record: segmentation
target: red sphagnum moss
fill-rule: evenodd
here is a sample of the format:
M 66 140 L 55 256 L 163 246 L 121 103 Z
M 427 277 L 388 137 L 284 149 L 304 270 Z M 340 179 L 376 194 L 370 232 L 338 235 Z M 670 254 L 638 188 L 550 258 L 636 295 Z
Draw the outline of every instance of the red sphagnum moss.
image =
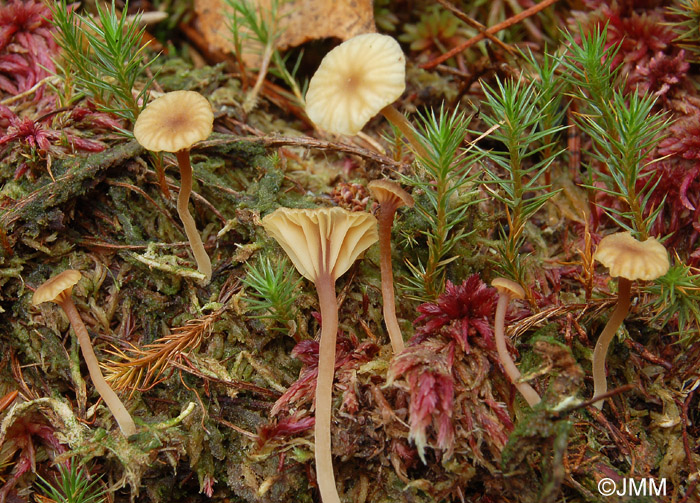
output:
M 13 95 L 23 92 L 33 87 L 37 82 L 50 75 L 56 70 L 52 59 L 57 55 L 58 47 L 53 37 L 51 22 L 51 11 L 46 4 L 38 0 L 23 1 L 19 0 L 13 0 L 0 8 L 0 90 Z
M 475 336 L 479 336 L 482 344 L 489 349 L 494 349 L 493 332 L 490 321 L 493 317 L 498 297 L 496 290 L 487 286 L 476 274 L 471 276 L 460 285 L 455 285 L 448 280 L 446 284 L 445 292 L 441 295 L 436 303 L 425 303 L 416 308 L 421 315 L 413 322 L 417 325 L 416 332 L 416 341 L 420 341 L 425 336 L 442 332 L 459 344 L 462 351 L 469 352 L 469 339 L 474 340 Z

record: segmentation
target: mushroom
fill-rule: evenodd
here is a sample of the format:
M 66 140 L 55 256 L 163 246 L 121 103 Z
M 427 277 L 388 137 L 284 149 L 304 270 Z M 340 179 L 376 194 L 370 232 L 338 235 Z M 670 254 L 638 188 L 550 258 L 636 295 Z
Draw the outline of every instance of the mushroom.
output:
M 506 278 L 497 278 L 492 281 L 491 285 L 499 291 L 499 299 L 497 305 L 495 319 L 495 340 L 499 359 L 508 377 L 532 408 L 539 403 L 541 399 L 533 387 L 526 382 L 521 382 L 521 374 L 512 359 L 507 349 L 504 328 L 506 310 L 511 298 L 523 299 L 525 296 L 525 292 L 519 284 Z
M 189 212 L 188 206 L 192 184 L 192 170 L 189 153 L 192 144 L 207 138 L 213 130 L 213 111 L 207 99 L 197 92 L 181 90 L 167 93 L 151 102 L 139 115 L 134 125 L 134 137 L 143 147 L 154 152 L 166 151 L 176 154 L 181 176 L 181 184 L 177 204 L 177 210 L 183 225 L 197 264 L 198 270 L 205 275 L 205 283 L 210 282 L 212 271 L 210 259 L 203 245 L 194 220 Z
M 33 306 L 46 302 L 53 302 L 59 305 L 65 312 L 76 335 L 93 383 L 96 389 L 114 416 L 123 434 L 128 437 L 136 432 L 136 426 L 129 412 L 102 375 L 97 358 L 94 352 L 88 332 L 71 298 L 72 288 L 81 278 L 80 272 L 76 270 L 66 270 L 48 280 L 36 289 L 32 299 Z
M 262 219 L 262 226 L 282 247 L 300 273 L 315 284 L 319 300 L 322 324 L 319 349 L 318 374 L 315 395 L 315 456 L 318 486 L 323 503 L 340 503 L 333 471 L 330 431 L 332 406 L 332 388 L 335 363 L 336 337 L 338 326 L 338 309 L 335 291 L 335 280 L 348 270 L 357 257 L 377 240 L 377 221 L 372 215 L 362 212 L 351 212 L 338 207 L 317 209 L 296 209 L 280 208 Z
M 333 49 L 325 56 L 316 72 L 310 81 L 306 97 L 306 114 L 317 126 L 330 132 L 339 134 L 356 135 L 373 116 L 380 113 L 403 133 L 420 157 L 427 158 L 427 152 L 415 135 L 412 127 L 406 118 L 391 105 L 405 91 L 405 57 L 398 43 L 392 37 L 375 33 L 369 33 L 356 36 L 344 42 Z
M 607 392 L 605 365 L 606 354 L 612 339 L 624 320 L 629 310 L 630 300 L 631 282 L 635 280 L 653 280 L 665 274 L 669 268 L 669 260 L 666 248 L 654 238 L 649 238 L 644 241 L 639 241 L 633 237 L 630 232 L 619 232 L 603 238 L 594 254 L 594 258 L 610 269 L 610 277 L 618 277 L 618 300 L 614 310 L 597 341 L 594 349 L 593 360 L 594 398 Z M 603 399 L 592 404 L 598 409 L 602 409 Z
M 368 187 L 380 205 L 377 215 L 379 233 L 380 263 L 384 318 L 394 353 L 397 354 L 404 349 L 404 341 L 396 318 L 391 253 L 391 231 L 395 213 L 398 208 L 402 206 L 414 207 L 414 199 L 396 183 L 388 180 L 376 180 L 369 183 Z

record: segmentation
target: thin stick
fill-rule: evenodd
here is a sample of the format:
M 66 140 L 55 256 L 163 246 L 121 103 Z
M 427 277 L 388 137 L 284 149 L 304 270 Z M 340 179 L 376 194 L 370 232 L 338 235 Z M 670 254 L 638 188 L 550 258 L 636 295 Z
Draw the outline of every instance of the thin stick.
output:
M 486 26 L 467 15 L 447 0 L 436 0 L 456 17 L 467 24 L 476 29 L 492 42 L 494 43 L 512 55 L 516 54 L 515 53 L 514 49 L 487 31 L 487 27 Z
M 557 0 L 543 0 L 542 2 L 508 19 L 489 28 L 485 31 L 460 44 L 444 54 L 431 61 L 418 66 L 424 69 L 430 69 L 440 64 L 475 44 L 486 38 L 487 34 L 494 34 L 515 24 L 533 15 L 557 2 Z
M 229 135 L 224 139 L 207 140 L 198 144 L 198 147 L 204 149 L 244 142 L 249 143 L 259 143 L 263 146 L 270 148 L 275 148 L 285 146 L 296 146 L 308 149 L 314 149 L 341 152 L 357 156 L 377 163 L 388 167 L 394 170 L 399 170 L 405 165 L 379 153 L 358 146 L 337 142 L 330 142 L 306 136 L 298 137 L 268 136 L 249 136 L 245 137 L 232 135 Z

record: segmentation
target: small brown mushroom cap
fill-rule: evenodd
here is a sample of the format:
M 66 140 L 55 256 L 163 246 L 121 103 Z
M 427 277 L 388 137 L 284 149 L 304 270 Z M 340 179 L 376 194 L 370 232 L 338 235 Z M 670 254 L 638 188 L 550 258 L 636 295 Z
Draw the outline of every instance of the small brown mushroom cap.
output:
M 194 144 L 207 138 L 213 130 L 213 112 L 208 100 L 200 94 L 194 91 L 181 90 L 167 93 L 151 102 L 140 114 L 134 125 L 134 137 L 142 146 L 151 151 L 177 152 L 189 148 Z
M 373 33 L 357 35 L 328 52 L 310 82 L 306 97 L 306 112 L 310 119 L 321 128 L 334 133 L 356 135 L 372 117 L 400 97 L 405 88 L 405 57 L 398 43 L 390 36 Z
M 610 277 L 621 277 L 631 280 L 652 280 L 664 275 L 670 267 L 667 249 L 653 237 L 642 242 L 632 237 L 631 232 L 621 232 L 603 237 L 593 257 L 610 269 Z
M 348 270 L 357 257 L 378 239 L 376 218 L 370 214 L 362 212 L 351 212 L 341 208 L 304 209 L 279 208 L 262 219 L 263 228 L 282 246 L 299 272 L 314 283 L 322 273 L 329 273 L 334 281 Z
M 368 188 L 380 204 L 390 202 L 394 204 L 396 208 L 403 206 L 414 207 L 414 201 L 413 197 L 400 187 L 400 185 L 392 181 L 386 180 L 374 180 L 368 184 Z
M 32 299 L 32 305 L 37 305 L 46 302 L 61 302 L 60 298 L 65 291 L 69 296 L 73 286 L 79 282 L 81 278 L 81 273 L 76 270 L 69 269 L 64 271 L 57 275 L 49 279 L 37 288 Z
M 494 279 L 490 284 L 500 293 L 507 293 L 511 297 L 519 299 L 523 299 L 525 296 L 525 292 L 521 285 L 511 280 L 504 278 L 500 277 Z

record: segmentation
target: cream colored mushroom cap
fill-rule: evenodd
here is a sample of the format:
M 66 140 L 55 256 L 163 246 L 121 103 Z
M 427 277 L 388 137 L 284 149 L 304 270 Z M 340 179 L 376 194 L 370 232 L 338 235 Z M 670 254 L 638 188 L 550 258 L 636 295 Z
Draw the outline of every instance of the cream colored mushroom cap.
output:
M 57 275 L 49 279 L 37 288 L 32 299 L 32 305 L 37 305 L 46 302 L 57 302 L 62 293 L 68 291 L 69 295 L 73 286 L 79 282 L 81 278 L 81 273 L 76 270 L 69 269 L 64 271 Z
M 380 204 L 384 204 L 386 202 L 392 202 L 397 208 L 404 205 L 410 207 L 414 206 L 414 198 L 404 190 L 398 183 L 387 180 L 374 180 L 368 184 L 368 188 Z
M 310 82 L 306 97 L 306 114 L 319 127 L 330 132 L 351 135 L 357 134 L 369 120 L 383 108 L 398 99 L 405 89 L 405 57 L 398 43 L 390 36 L 372 33 L 355 36 L 328 52 Z
M 642 242 L 631 236 L 630 232 L 620 232 L 604 237 L 601 241 L 593 257 L 610 269 L 610 277 L 621 277 L 631 280 L 653 280 L 665 274 L 670 267 L 667 249 L 653 237 Z
M 497 289 L 499 293 L 506 293 L 512 297 L 519 299 L 523 299 L 525 296 L 525 292 L 521 285 L 511 280 L 504 278 L 500 277 L 494 279 L 491 283 L 492 286 Z
M 134 137 L 145 148 L 154 152 L 176 152 L 189 148 L 194 144 L 207 138 L 213 130 L 213 112 L 211 106 L 205 97 L 194 91 L 181 90 L 167 93 L 151 102 L 140 114 L 134 125 Z
M 378 240 L 377 221 L 371 214 L 363 212 L 352 212 L 335 206 L 334 208 L 305 209 L 279 208 L 262 219 L 263 226 L 269 235 L 275 238 L 288 255 L 299 272 L 313 283 L 325 272 L 329 272 L 334 281 L 348 270 L 361 253 Z

